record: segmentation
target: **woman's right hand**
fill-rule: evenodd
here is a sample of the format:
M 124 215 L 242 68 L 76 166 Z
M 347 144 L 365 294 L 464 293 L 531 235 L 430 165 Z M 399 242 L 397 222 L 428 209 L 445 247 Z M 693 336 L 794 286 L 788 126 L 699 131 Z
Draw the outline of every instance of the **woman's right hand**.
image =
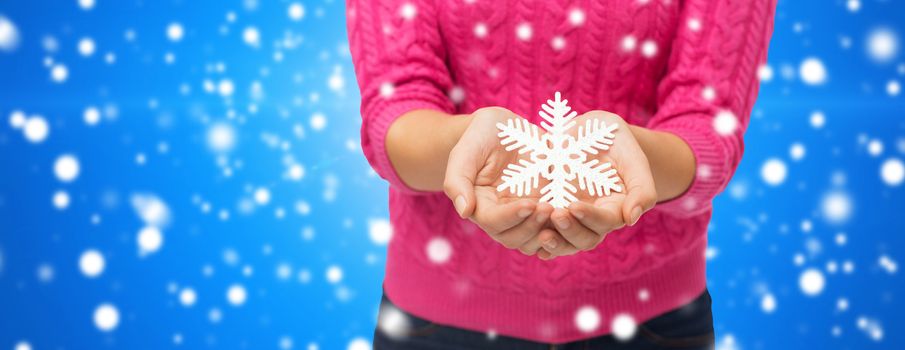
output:
M 546 226 L 553 209 L 548 203 L 538 203 L 539 191 L 533 191 L 534 197 L 519 197 L 507 191 L 497 192 L 497 187 L 501 182 L 502 171 L 511 163 L 516 163 L 523 156 L 516 151 L 507 151 L 498 138 L 497 124 L 521 117 L 502 107 L 489 107 L 477 110 L 469 117 L 472 119 L 468 127 L 450 153 L 444 181 L 444 192 L 452 201 L 461 218 L 467 218 L 478 225 L 493 239 L 510 249 L 517 249 L 527 255 L 534 255 L 541 247 L 538 239 L 533 239 Z

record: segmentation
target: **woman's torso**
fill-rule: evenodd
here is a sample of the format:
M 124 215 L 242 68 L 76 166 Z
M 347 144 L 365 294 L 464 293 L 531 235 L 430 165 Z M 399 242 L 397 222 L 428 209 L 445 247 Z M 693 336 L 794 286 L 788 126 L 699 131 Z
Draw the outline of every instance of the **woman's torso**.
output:
M 451 95 L 458 101 L 457 112 L 468 113 L 483 106 L 503 106 L 535 122 L 540 105 L 553 96 L 553 92 L 560 91 L 574 109 L 580 112 L 599 109 L 614 112 L 634 124 L 642 124 L 655 112 L 657 84 L 666 71 L 672 41 L 677 29 L 680 7 L 670 1 L 635 1 L 613 0 L 587 1 L 483 1 L 439 0 L 437 4 L 439 30 L 447 50 L 448 66 L 455 86 Z
M 405 310 L 436 322 L 481 331 L 493 328 L 501 333 L 534 339 L 560 341 L 587 337 L 572 326 L 573 311 L 591 304 L 605 316 L 628 311 L 643 321 L 691 300 L 705 288 L 704 257 L 709 211 L 680 219 L 655 209 L 645 214 L 636 226 L 612 232 L 601 245 L 590 251 L 546 261 L 500 246 L 471 222 L 458 218 L 450 200 L 442 193 L 414 195 L 390 189 L 390 212 L 395 231 L 389 249 L 385 286 L 387 294 Z M 442 44 L 437 45 L 444 55 L 453 87 L 448 93 L 458 113 L 468 113 L 485 106 L 504 106 L 537 124 L 539 106 L 559 90 L 578 113 L 599 109 L 615 112 L 633 124 L 644 125 L 656 111 L 658 83 L 666 72 L 672 43 L 677 30 L 681 5 L 678 0 L 640 1 L 490 1 L 438 0 L 435 7 L 420 8 L 417 15 L 436 19 Z
M 484 106 L 504 106 L 537 124 L 540 105 L 559 90 L 578 113 L 599 109 L 617 113 L 631 123 L 643 125 L 656 110 L 656 87 L 666 70 L 671 42 L 677 29 L 680 7 L 667 1 L 497 1 L 438 0 L 435 13 L 423 13 L 418 15 L 436 16 L 447 57 L 447 64 L 453 83 L 450 95 L 459 113 L 469 113 Z M 392 219 L 402 231 L 406 244 L 391 244 L 390 255 L 399 254 L 415 259 L 422 264 L 437 266 L 428 253 L 438 238 L 451 245 L 451 263 L 444 262 L 438 272 L 468 280 L 467 284 L 527 293 L 568 294 L 576 290 L 588 290 L 642 273 L 650 267 L 670 260 L 674 254 L 704 237 L 709 214 L 679 220 L 653 210 L 634 227 L 614 232 L 595 250 L 546 262 L 500 246 L 469 222 L 458 218 L 450 201 L 442 194 L 413 196 L 394 192 L 390 197 Z M 544 283 L 536 283 L 531 276 L 543 276 Z

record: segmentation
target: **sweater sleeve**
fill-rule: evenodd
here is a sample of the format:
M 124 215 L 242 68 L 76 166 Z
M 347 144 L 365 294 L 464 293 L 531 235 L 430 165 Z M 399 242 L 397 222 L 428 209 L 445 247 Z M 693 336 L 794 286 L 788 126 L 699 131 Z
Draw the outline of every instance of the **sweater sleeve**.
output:
M 361 94 L 361 113 L 362 117 L 361 138 L 362 149 L 370 164 L 378 174 L 389 182 L 392 188 L 411 194 L 420 193 L 406 186 L 395 171 L 388 157 L 385 144 L 387 132 L 391 124 L 400 116 L 411 110 L 430 109 L 451 113 L 454 106 L 446 94 L 451 87 L 450 74 L 445 64 L 446 52 L 440 34 L 437 20 L 438 12 L 432 0 L 347 0 L 347 21 L 350 49 Z
M 743 138 L 757 94 L 759 81 L 757 71 L 765 62 L 772 29 L 776 0 L 689 0 L 683 2 L 676 37 L 673 42 L 666 72 L 657 89 L 657 111 L 646 126 L 651 129 L 673 133 L 684 140 L 690 147 L 696 159 L 696 173 L 692 183 L 685 193 L 676 198 L 659 204 L 658 209 L 676 216 L 686 217 L 702 213 L 710 208 L 713 198 L 725 188 L 739 163 L 743 152 Z

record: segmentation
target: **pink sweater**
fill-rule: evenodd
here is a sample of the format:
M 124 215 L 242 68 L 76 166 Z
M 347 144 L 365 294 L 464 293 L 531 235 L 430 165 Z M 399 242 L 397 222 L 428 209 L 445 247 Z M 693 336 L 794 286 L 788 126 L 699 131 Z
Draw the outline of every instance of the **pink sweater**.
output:
M 390 185 L 389 209 L 394 232 L 389 248 L 385 284 L 386 295 L 403 310 L 440 324 L 545 342 L 566 342 L 608 334 L 614 315 L 629 314 L 639 324 L 690 301 L 704 290 L 706 235 L 712 200 L 727 184 L 742 156 L 743 136 L 758 89 L 757 68 L 765 63 L 776 0 L 600 0 L 546 1 L 512 0 L 348 0 L 348 27 L 352 55 L 362 95 L 362 148 L 371 165 Z M 613 232 L 597 249 L 545 262 L 496 243 L 473 224 L 458 217 L 450 200 L 442 193 L 417 192 L 405 186 L 392 167 L 385 149 L 385 137 L 390 123 L 412 109 L 434 109 L 452 114 L 469 113 L 483 106 L 503 106 L 537 123 L 539 106 L 557 91 L 580 113 L 597 109 L 618 113 L 630 123 L 676 134 L 689 144 L 697 159 L 697 176 L 686 193 L 647 212 L 636 226 Z M 594 310 L 600 317 L 600 324 L 576 324 L 578 310 Z

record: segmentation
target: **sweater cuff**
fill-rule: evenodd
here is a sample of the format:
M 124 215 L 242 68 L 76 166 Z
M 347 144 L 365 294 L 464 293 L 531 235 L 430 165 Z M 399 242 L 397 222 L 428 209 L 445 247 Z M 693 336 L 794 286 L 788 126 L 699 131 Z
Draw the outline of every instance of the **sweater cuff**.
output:
M 710 210 L 713 198 L 723 189 L 731 174 L 731 169 L 728 158 L 723 147 L 723 142 L 709 127 L 709 123 L 703 125 L 697 122 L 706 118 L 683 118 L 667 121 L 654 127 L 655 130 L 674 134 L 683 140 L 690 147 L 695 158 L 695 175 L 690 186 L 684 193 L 677 197 L 657 204 L 655 209 L 680 217 L 689 217 Z
M 390 184 L 391 188 L 406 194 L 420 195 L 434 193 L 419 191 L 410 187 L 403 182 L 390 161 L 386 148 L 386 138 L 389 127 L 399 117 L 412 110 L 427 109 L 443 111 L 441 107 L 429 102 L 421 100 L 395 100 L 373 107 L 373 118 L 365 122 L 371 124 L 362 126 L 362 144 L 366 157 L 376 172 Z

